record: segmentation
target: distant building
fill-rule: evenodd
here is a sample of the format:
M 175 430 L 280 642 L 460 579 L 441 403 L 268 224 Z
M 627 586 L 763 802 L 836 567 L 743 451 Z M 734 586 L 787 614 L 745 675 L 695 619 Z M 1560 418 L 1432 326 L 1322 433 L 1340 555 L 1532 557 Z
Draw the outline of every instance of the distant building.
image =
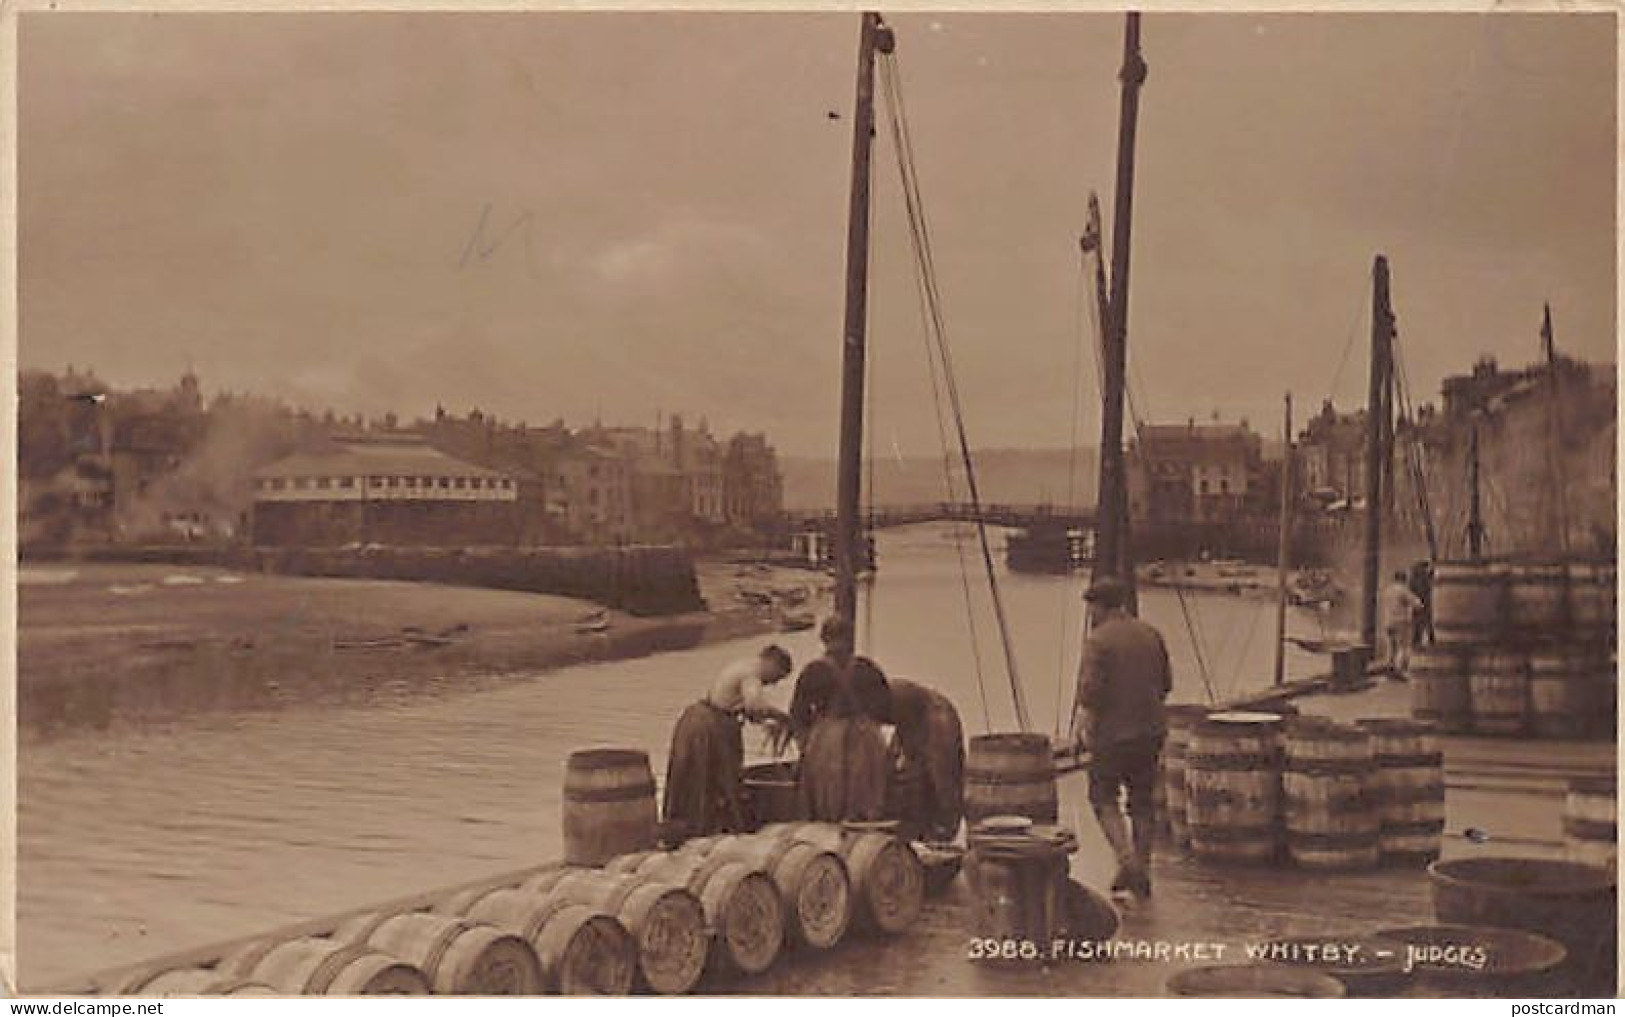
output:
M 518 483 L 513 476 L 446 455 L 415 435 L 338 439 L 320 451 L 296 453 L 256 471 L 251 529 L 254 544 L 264 546 L 340 546 L 353 543 L 437 546 L 513 544 L 518 538 Z
M 1470 462 L 1473 431 L 1477 430 L 1480 515 L 1486 532 L 1486 552 L 1492 555 L 1569 552 L 1613 554 L 1617 521 L 1617 384 L 1613 365 L 1593 365 L 1558 357 L 1554 368 L 1544 361 L 1523 369 L 1503 370 L 1491 359 L 1480 360 L 1469 374 L 1446 378 L 1441 387 L 1442 410 L 1425 407 L 1396 431 L 1393 504 L 1402 524 L 1420 533 L 1425 503 L 1444 556 L 1463 555 L 1470 498 Z
M 1299 488 L 1309 497 L 1318 501 L 1325 507 L 1347 508 L 1364 495 L 1367 455 L 1365 411 L 1340 414 L 1328 399 L 1317 415 L 1311 419 L 1299 434 L 1296 451 L 1300 479 Z
M 588 440 L 563 453 L 555 465 L 557 505 L 569 531 L 575 538 L 593 543 L 616 544 L 631 542 L 635 537 L 633 473 L 630 462 L 620 449 Z
M 776 452 L 764 434 L 741 434 L 733 436 L 727 443 L 722 460 L 723 516 L 730 525 L 743 529 L 764 531 L 775 525 L 783 513 L 784 503 L 783 478 L 779 468 Z
M 1141 428 L 1127 451 L 1130 510 L 1132 518 L 1152 523 L 1223 522 L 1238 520 L 1250 512 L 1265 490 L 1262 439 L 1245 424 L 1197 424 L 1194 420 L 1182 425 L 1147 425 Z

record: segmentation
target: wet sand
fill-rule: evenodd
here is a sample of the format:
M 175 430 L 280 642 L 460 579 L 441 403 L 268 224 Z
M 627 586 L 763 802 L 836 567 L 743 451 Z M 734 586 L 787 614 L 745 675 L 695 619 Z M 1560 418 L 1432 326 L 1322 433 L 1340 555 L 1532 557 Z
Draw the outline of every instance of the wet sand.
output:
M 84 565 L 23 568 L 19 612 L 20 713 L 25 738 L 53 737 L 77 730 L 140 727 L 202 713 L 257 711 L 313 703 L 341 704 L 445 694 L 487 687 L 495 676 L 536 673 L 583 662 L 631 658 L 771 630 L 772 619 L 738 600 L 736 570 L 718 565 L 701 568 L 702 582 L 716 611 L 642 619 L 573 598 L 407 582 L 299 578 L 167 565 Z

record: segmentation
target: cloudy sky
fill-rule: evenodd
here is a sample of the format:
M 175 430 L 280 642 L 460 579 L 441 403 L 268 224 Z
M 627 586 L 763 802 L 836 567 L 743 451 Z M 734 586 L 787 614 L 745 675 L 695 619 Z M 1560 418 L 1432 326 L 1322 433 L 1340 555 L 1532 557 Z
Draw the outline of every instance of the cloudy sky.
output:
M 834 451 L 851 103 L 858 22 L 855 15 L 503 14 L 182 15 L 31 13 L 20 19 L 21 361 L 24 367 L 92 366 L 114 385 L 166 383 L 192 364 L 208 389 L 248 389 L 365 414 L 480 408 L 514 420 L 648 422 L 661 410 L 708 415 L 713 428 L 768 429 L 787 453 Z M 1370 262 L 1379 250 L 1390 256 L 1405 368 L 1418 395 L 1484 352 L 1520 365 L 1537 354 L 1541 301 L 1552 301 L 1561 347 L 1589 360 L 1614 358 L 1614 35 L 1607 15 L 1147 15 L 1130 338 L 1140 414 L 1156 421 L 1223 415 L 1275 429 L 1285 389 L 1302 404 L 1363 399 Z M 1094 372 L 1074 373 L 1082 331 L 1077 237 L 1092 188 L 1111 209 L 1122 19 L 1118 15 L 910 15 L 891 18 L 971 438 L 982 447 L 1067 445 L 1078 388 L 1085 436 L 1098 433 Z M 871 339 L 876 450 L 928 455 L 938 448 L 894 156 L 883 124 L 877 144 Z

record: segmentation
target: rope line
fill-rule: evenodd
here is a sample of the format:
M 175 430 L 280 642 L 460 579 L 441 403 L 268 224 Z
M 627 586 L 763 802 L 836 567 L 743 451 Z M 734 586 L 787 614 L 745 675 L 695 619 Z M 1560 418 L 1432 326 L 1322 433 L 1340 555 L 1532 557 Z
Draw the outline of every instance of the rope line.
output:
M 924 209 L 913 150 L 900 71 L 895 53 L 885 54 L 881 65 L 883 88 L 904 196 L 911 241 L 929 309 L 930 329 L 942 371 L 943 388 L 947 393 L 965 473 L 966 488 L 976 517 L 978 535 L 992 603 L 999 628 L 1017 721 L 1023 731 L 1032 729 L 1017 668 L 1008 621 L 998 583 L 970 449 L 951 351 L 948 345 L 928 220 Z

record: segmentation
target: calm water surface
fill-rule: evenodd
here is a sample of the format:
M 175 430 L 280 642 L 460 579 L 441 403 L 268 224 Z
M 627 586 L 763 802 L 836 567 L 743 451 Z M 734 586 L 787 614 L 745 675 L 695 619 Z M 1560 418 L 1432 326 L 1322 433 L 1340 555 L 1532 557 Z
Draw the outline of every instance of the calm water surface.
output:
M 72 737 L 24 749 L 20 762 L 19 935 L 23 984 L 43 988 L 75 975 L 557 857 L 561 773 L 569 751 L 594 744 L 645 747 L 663 773 L 670 723 L 721 666 L 762 642 L 752 641 L 513 678 L 484 691 L 433 699 L 382 697 L 368 705 L 203 718 L 161 729 Z M 881 569 L 862 617 L 865 649 L 891 673 L 930 682 L 955 699 L 970 734 L 1012 728 L 1012 697 L 973 538 L 965 541 L 972 600 L 969 614 L 951 529 L 929 526 L 884 533 L 879 542 Z M 1186 596 L 1151 589 L 1143 595 L 1142 614 L 1165 631 L 1174 658 L 1177 700 L 1221 699 L 1270 682 L 1274 609 L 1268 600 L 1221 596 Z M 1049 732 L 1069 704 L 1081 622 L 1081 579 L 1009 575 L 1003 584 L 1017 662 L 1035 727 Z M 817 652 L 811 632 L 783 637 L 798 662 Z M 1294 653 L 1288 673 L 1309 673 L 1317 662 Z M 1319 634 L 1308 615 L 1292 619 L 1294 632 Z M 1205 680 L 1193 649 L 1199 642 L 1207 668 Z

